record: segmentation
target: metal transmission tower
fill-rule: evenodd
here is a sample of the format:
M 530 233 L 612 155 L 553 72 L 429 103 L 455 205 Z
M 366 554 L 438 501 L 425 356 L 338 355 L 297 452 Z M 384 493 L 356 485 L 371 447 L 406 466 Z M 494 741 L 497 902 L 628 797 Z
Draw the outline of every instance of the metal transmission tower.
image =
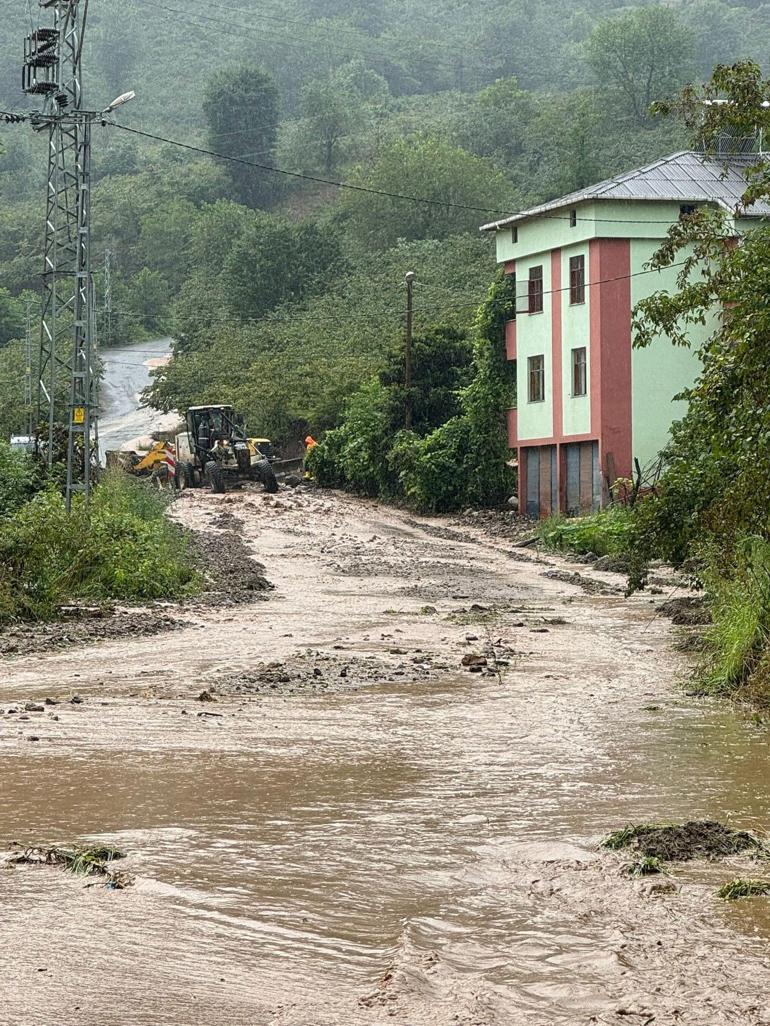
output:
M 31 118 L 34 128 L 48 133 L 48 162 L 37 415 L 40 430 L 47 423 L 46 455 L 50 467 L 56 447 L 57 387 L 63 372 L 69 371 L 69 401 L 67 415 L 67 471 L 66 500 L 69 509 L 74 492 L 90 493 L 93 455 L 92 430 L 98 411 L 94 400 L 93 295 L 90 243 L 90 147 L 93 112 L 83 111 L 81 60 L 87 0 L 40 0 L 40 7 L 50 13 L 52 24 L 33 31 L 26 41 L 23 80 L 24 91 L 42 98 L 42 109 Z

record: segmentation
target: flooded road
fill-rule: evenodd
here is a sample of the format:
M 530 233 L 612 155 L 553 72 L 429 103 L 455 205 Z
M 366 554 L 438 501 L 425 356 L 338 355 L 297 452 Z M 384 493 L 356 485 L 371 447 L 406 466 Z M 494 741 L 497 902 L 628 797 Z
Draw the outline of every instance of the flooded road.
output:
M 723 904 L 714 891 L 734 875 L 761 875 L 747 863 L 677 866 L 668 891 L 627 878 L 619 857 L 596 851 L 599 837 L 629 821 L 716 818 L 764 832 L 770 822 L 767 733 L 720 704 L 689 698 L 676 685 L 688 669 L 649 597 L 623 598 L 614 575 L 592 573 L 608 594 L 592 594 L 544 575 L 554 566 L 466 526 L 412 519 L 376 504 L 301 490 L 279 495 L 186 493 L 174 515 L 198 530 L 235 530 L 252 546 L 276 587 L 267 603 L 185 611 L 180 631 L 0 662 L 0 835 L 8 844 L 105 840 L 127 851 L 136 886 L 113 892 L 56 870 L 21 867 L 0 873 L 0 1022 L 4 1024 L 227 1024 L 314 1026 L 373 1024 L 492 1026 L 655 1023 L 725 1026 L 770 1023 L 770 918 L 765 901 Z M 498 657 L 476 674 L 461 667 L 463 656 L 486 651 Z M 43 713 L 23 713 L 24 702 L 56 699 Z M 217 701 L 197 701 L 205 688 Z
M 100 442 L 100 453 L 102 460 L 106 451 L 120 449 L 121 445 L 130 440 L 174 424 L 178 421 L 178 417 L 139 406 L 140 393 L 150 382 L 150 372 L 165 362 L 171 350 L 172 338 L 161 338 L 117 348 L 103 350 L 100 355 L 105 368 L 101 386 L 102 409 L 99 422 Z

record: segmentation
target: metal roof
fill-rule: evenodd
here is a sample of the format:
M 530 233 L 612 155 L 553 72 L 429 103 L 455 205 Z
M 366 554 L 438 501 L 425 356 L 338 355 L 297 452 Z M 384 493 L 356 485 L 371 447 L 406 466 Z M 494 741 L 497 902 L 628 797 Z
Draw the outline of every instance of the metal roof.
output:
M 639 168 L 495 222 L 483 225 L 481 230 L 493 230 L 570 206 L 589 201 L 614 200 L 639 201 L 708 202 L 717 203 L 731 212 L 747 216 L 770 217 L 770 204 L 760 201 L 744 209 L 740 202 L 747 185 L 746 170 L 765 159 L 754 153 L 726 158 L 710 157 L 694 151 L 682 151 Z

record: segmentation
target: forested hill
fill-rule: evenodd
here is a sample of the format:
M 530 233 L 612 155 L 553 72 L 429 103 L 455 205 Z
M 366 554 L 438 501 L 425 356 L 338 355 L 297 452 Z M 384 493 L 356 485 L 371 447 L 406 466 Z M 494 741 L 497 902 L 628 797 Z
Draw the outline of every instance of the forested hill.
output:
M 581 49 L 597 22 L 618 12 L 647 5 L 608 0 L 489 0 L 458 2 L 451 0 L 299 0 L 236 0 L 235 4 L 204 0 L 91 0 L 85 53 L 87 92 L 94 102 L 132 86 L 141 96 L 142 121 L 155 127 L 204 128 L 199 109 L 207 79 L 220 68 L 239 62 L 258 64 L 274 74 L 282 99 L 282 114 L 287 117 L 297 112 L 303 86 L 357 57 L 385 78 L 391 95 L 400 97 L 456 90 L 471 93 L 500 78 L 515 76 L 525 90 L 562 91 L 592 84 L 596 79 Z M 720 0 L 683 0 L 668 4 L 694 32 L 693 62 L 695 73 L 707 77 L 715 63 L 744 55 L 762 56 L 770 46 L 769 6 L 758 2 L 724 2 Z M 3 32 L 0 42 L 0 99 L 4 105 L 17 103 L 22 36 L 31 24 L 28 0 L 1 0 Z M 662 54 L 669 41 L 660 38 L 657 42 Z M 38 17 L 37 4 L 31 0 L 33 19 Z
M 345 396 L 368 374 L 380 369 L 401 334 L 403 272 L 413 265 L 425 290 L 416 310 L 423 331 L 440 322 L 464 329 L 493 272 L 493 257 L 476 228 L 495 211 L 512 211 L 669 152 L 686 143 L 678 124 L 650 119 L 648 103 L 710 73 L 714 63 L 749 56 L 765 64 L 770 50 L 770 5 L 712 0 L 633 5 L 603 0 L 517 0 L 475 3 L 446 0 L 316 0 L 309 3 L 244 0 L 89 0 L 84 60 L 86 104 L 97 108 L 130 88 L 138 95 L 116 118 L 124 128 L 98 129 L 95 140 L 94 241 L 102 343 L 109 345 L 172 331 L 178 338 L 180 355 L 154 396 L 164 406 L 217 398 L 239 400 L 267 429 L 285 435 L 335 423 Z M 0 379 L 3 433 L 19 420 L 18 339 L 26 298 L 39 287 L 45 143 L 25 126 L 2 126 L 0 137 Z M 32 0 L 0 0 L 0 102 L 5 110 L 30 109 L 19 89 L 24 34 L 47 17 Z M 179 147 L 177 143 L 293 172 L 285 176 Z M 113 308 L 108 320 L 104 309 L 103 268 L 110 259 Z M 389 199 L 381 193 L 408 194 L 428 203 Z M 339 190 L 333 182 L 355 184 L 363 191 Z

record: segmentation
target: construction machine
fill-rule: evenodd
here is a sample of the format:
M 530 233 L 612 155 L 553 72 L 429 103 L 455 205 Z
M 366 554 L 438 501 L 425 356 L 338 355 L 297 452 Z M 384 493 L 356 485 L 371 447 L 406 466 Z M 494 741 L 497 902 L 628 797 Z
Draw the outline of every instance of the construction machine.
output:
M 247 437 L 243 428 L 243 419 L 230 405 L 192 406 L 187 412 L 185 420 L 186 430 L 177 434 L 175 439 L 177 487 L 181 489 L 206 485 L 214 492 L 225 492 L 228 485 L 251 481 L 262 482 L 267 492 L 278 492 L 278 484 L 272 464 L 275 459 L 270 441 L 263 438 Z

